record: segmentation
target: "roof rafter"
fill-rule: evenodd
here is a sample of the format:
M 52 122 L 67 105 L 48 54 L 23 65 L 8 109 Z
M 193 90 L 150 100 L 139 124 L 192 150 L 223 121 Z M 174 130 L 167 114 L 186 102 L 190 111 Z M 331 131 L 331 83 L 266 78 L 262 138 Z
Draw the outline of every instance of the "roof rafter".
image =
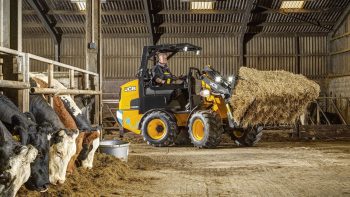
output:
M 254 7 L 254 4 L 255 0 L 248 0 L 244 15 L 243 16 L 243 20 L 240 34 L 239 47 L 239 60 L 240 66 L 244 66 L 246 63 L 245 59 L 245 55 L 246 41 L 245 36 L 248 29 L 248 23 L 250 22 L 251 14 L 252 11 Z
M 158 32 L 156 30 L 157 27 L 152 17 L 153 13 L 151 9 L 152 7 L 152 1 L 150 0 L 143 0 L 144 6 L 144 11 L 146 16 L 147 26 L 149 30 L 151 38 L 151 42 L 154 46 L 159 41 L 161 34 Z
M 41 22 L 49 33 L 53 39 L 56 44 L 60 44 L 62 35 L 55 29 L 55 27 L 57 23 L 56 21 L 52 21 L 48 14 L 49 11 L 48 6 L 43 6 L 41 1 L 39 0 L 27 0 L 28 2 L 35 11 Z

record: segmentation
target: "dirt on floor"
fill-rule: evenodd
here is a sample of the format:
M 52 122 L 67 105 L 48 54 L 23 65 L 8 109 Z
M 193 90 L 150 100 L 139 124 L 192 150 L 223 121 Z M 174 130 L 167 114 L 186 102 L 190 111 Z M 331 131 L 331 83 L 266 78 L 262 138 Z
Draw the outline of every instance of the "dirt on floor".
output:
M 350 196 L 350 142 L 341 142 L 286 142 L 280 143 L 266 142 L 260 143 L 257 147 L 243 148 L 230 144 L 226 144 L 216 149 L 200 149 L 189 147 L 156 148 L 140 144 L 132 146 L 131 160 L 143 158 L 148 161 L 152 159 L 155 166 L 140 172 L 140 176 L 156 178 L 148 185 L 149 191 L 144 191 L 143 196 L 280 196 Z
M 200 149 L 192 147 L 171 147 L 157 148 L 144 144 L 132 144 L 130 148 L 129 159 L 127 164 L 105 155 L 98 154 L 94 168 L 90 170 L 80 169 L 67 179 L 66 183 L 61 186 L 52 186 L 49 191 L 41 196 L 279 196 L 350 196 L 350 141 L 344 141 L 309 141 L 307 142 L 261 142 L 255 147 L 238 147 L 232 143 L 226 143 L 215 149 Z M 40 194 L 21 189 L 21 196 L 40 196 Z

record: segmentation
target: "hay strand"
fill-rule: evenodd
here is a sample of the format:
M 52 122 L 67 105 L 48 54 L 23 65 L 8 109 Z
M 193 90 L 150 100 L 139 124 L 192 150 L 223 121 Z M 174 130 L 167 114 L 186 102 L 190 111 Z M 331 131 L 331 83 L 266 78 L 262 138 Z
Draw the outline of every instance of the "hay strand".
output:
M 259 71 L 255 69 L 245 67 L 241 67 L 239 73 L 240 80 L 237 83 L 231 98 L 231 105 L 233 109 L 233 115 L 234 121 L 243 127 L 252 126 L 260 124 L 268 125 L 285 124 L 293 124 L 298 116 L 300 116 L 304 111 L 309 103 L 317 98 L 321 89 L 318 84 L 308 79 L 304 75 L 299 75 L 284 71 Z

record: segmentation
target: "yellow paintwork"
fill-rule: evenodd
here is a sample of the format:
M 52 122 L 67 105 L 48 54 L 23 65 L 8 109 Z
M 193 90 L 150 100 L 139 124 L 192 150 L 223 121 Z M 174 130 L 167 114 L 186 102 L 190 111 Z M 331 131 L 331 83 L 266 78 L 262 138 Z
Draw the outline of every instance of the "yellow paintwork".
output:
M 138 126 L 140 121 L 142 117 L 142 115 L 141 113 L 140 115 L 138 110 L 124 110 L 123 113 L 123 127 L 128 130 L 137 134 L 141 134 L 141 130 L 138 129 Z
M 119 109 L 123 110 L 126 109 L 131 109 L 131 108 L 130 104 L 131 100 L 139 98 L 139 81 L 137 80 L 133 80 L 122 85 L 121 88 L 121 95 L 119 103 Z
M 228 110 L 224 100 L 221 96 L 217 96 L 212 94 L 204 99 L 204 104 L 207 105 L 212 105 L 212 107 L 211 109 L 216 112 L 216 113 L 220 115 L 221 119 L 226 119 L 227 117 L 227 110 Z M 209 91 L 211 90 L 210 86 L 203 81 L 201 82 L 202 86 L 202 89 L 208 89 Z
M 192 125 L 192 132 L 193 136 L 196 140 L 201 141 L 204 137 L 205 132 L 204 131 L 204 124 L 201 119 L 197 118 L 199 119 L 194 120 L 193 124 Z
M 131 100 L 139 98 L 139 93 L 138 88 L 139 90 L 139 84 L 138 80 L 133 80 L 121 86 L 121 94 L 119 104 L 119 110 L 123 112 L 123 120 L 122 118 L 123 126 L 124 128 L 137 134 L 141 134 L 141 132 L 138 128 L 138 125 L 142 117 L 142 114 L 139 114 L 139 110 L 137 109 L 131 109 L 130 102 L 131 104 Z
M 147 130 L 148 136 L 155 140 L 157 140 L 161 139 L 165 136 L 167 131 L 165 123 L 160 119 L 154 119 L 150 121 L 147 126 Z M 160 129 L 160 131 L 157 131 L 157 127 L 161 128 Z
M 178 114 L 174 114 L 174 115 L 176 118 L 177 122 L 177 126 L 187 126 L 187 122 L 189 115 L 189 113 L 182 113 Z
M 122 123 L 124 128 L 137 134 L 141 134 L 141 132 L 138 128 L 139 123 L 143 115 L 144 114 L 140 114 L 138 109 L 132 109 L 130 105 L 131 100 L 139 98 L 139 80 L 133 80 L 121 86 L 121 98 L 119 104 L 119 110 L 123 112 L 123 116 Z M 221 119 L 227 119 L 227 112 L 230 111 L 230 106 L 226 104 L 223 98 L 219 96 L 211 95 L 203 99 L 203 105 L 208 106 L 212 105 L 211 109 L 220 115 Z M 182 113 L 178 114 L 174 114 L 177 122 L 177 126 L 187 126 L 187 121 L 189 117 L 189 113 Z M 211 87 L 202 81 L 202 89 L 207 89 L 211 92 Z

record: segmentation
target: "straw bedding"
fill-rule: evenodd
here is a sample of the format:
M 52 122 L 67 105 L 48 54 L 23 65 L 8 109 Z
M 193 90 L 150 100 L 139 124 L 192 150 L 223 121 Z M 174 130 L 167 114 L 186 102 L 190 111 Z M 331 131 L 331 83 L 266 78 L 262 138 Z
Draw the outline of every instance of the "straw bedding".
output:
M 233 108 L 233 115 L 234 121 L 243 127 L 253 126 L 263 124 L 273 125 L 278 124 L 293 124 L 298 116 L 300 116 L 304 111 L 309 103 L 317 98 L 321 89 L 318 84 L 306 78 L 305 76 L 293 74 L 285 71 L 258 71 L 258 70 L 245 67 L 241 67 L 239 73 L 239 79 L 233 91 L 231 99 L 231 105 Z

